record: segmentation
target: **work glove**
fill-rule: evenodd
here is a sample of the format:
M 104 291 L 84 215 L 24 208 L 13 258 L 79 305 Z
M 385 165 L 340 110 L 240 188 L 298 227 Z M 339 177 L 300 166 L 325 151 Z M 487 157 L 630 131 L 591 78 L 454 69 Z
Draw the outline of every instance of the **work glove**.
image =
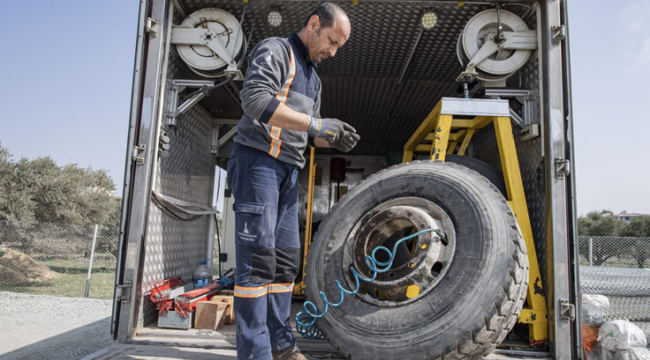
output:
M 315 137 L 321 138 L 327 141 L 331 144 L 338 140 L 339 142 L 344 137 L 346 133 L 356 133 L 356 130 L 348 124 L 337 119 L 329 118 L 318 118 L 310 116 L 310 124 L 307 133 Z
M 343 152 L 348 152 L 354 148 L 359 140 L 360 140 L 360 136 L 358 134 L 351 132 L 347 132 L 344 136 L 334 141 L 329 143 L 331 147 Z

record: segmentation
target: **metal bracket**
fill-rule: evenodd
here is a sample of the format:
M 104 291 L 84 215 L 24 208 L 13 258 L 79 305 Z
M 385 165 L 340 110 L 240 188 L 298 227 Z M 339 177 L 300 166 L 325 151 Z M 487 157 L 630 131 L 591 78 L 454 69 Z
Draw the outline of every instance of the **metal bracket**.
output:
M 564 25 L 555 25 L 557 26 L 552 26 L 553 36 L 553 44 L 557 44 L 565 40 L 566 36 L 566 29 Z
M 560 158 L 556 158 L 555 161 L 555 177 L 558 179 L 562 179 L 566 176 L 570 175 L 571 169 L 570 160 L 568 159 Z
M 575 306 L 569 302 L 569 300 L 564 299 L 560 299 L 560 307 L 561 321 L 566 322 L 571 322 L 575 321 Z
M 530 90 L 521 89 L 485 88 L 485 95 L 493 99 L 510 98 L 514 98 L 523 105 L 522 114 L 521 118 L 514 110 L 510 109 L 510 115 L 512 120 L 522 127 L 526 127 L 532 124 L 531 114 L 532 100 Z
M 176 79 L 171 82 L 170 89 L 170 95 L 171 97 L 166 110 L 167 124 L 170 126 L 177 126 L 177 117 L 184 113 L 206 96 L 206 91 L 198 92 L 188 98 L 180 105 L 178 105 L 180 93 L 187 88 L 200 88 L 204 86 L 210 86 L 214 85 L 214 81 L 198 80 L 192 80 Z
M 133 151 L 132 160 L 137 163 L 135 164 L 143 165 L 145 162 L 145 155 L 146 145 L 136 145 Z
M 132 285 L 132 281 L 124 281 L 124 285 L 118 285 L 116 286 L 116 290 L 117 298 L 123 303 L 129 303 L 130 301 L 130 291 L 124 291 L 126 290 L 130 290 L 130 289 Z
M 219 154 L 219 149 L 223 146 L 235 136 L 237 132 L 237 126 L 239 120 L 231 119 L 233 120 L 225 119 L 216 119 L 215 125 L 213 129 L 212 152 L 215 156 Z M 222 125 L 231 125 L 232 127 L 227 133 L 221 136 Z
M 145 32 L 150 34 L 153 38 L 157 37 L 158 33 L 158 23 L 159 23 L 158 19 L 153 19 L 155 18 L 148 17 L 145 24 Z

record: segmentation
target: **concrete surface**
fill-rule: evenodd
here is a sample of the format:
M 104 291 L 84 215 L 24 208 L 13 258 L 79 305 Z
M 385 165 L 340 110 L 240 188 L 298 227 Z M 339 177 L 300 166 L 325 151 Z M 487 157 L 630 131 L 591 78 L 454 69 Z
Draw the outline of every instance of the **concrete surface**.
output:
M 2 342 L 0 349 L 0 359 L 5 360 L 21 359 L 48 360 L 77 360 L 102 349 L 114 345 L 110 333 L 110 319 L 112 308 L 112 300 L 75 298 L 40 295 L 34 295 L 6 292 L 0 292 L 0 338 Z

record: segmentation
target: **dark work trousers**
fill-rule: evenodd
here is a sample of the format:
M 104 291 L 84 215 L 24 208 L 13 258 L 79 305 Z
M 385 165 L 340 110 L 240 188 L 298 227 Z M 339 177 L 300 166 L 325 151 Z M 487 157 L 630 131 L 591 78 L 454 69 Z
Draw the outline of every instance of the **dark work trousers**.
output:
M 279 351 L 295 346 L 295 341 L 289 321 L 292 292 L 300 261 L 300 248 L 298 228 L 298 167 L 277 160 L 266 154 L 253 149 L 246 151 L 236 150 L 240 145 L 234 151 L 227 165 L 228 183 L 235 200 L 233 207 L 235 214 L 236 270 L 234 302 L 237 336 L 237 355 L 240 360 L 247 359 L 272 360 L 272 351 Z

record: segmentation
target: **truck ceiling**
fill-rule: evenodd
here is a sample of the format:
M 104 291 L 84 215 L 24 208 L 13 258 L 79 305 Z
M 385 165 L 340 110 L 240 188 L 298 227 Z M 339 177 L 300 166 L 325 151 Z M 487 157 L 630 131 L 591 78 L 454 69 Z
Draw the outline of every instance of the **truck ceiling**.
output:
M 380 155 L 392 150 L 401 150 L 404 144 L 441 97 L 458 96 L 456 79 L 463 70 L 457 55 L 458 39 L 466 23 L 476 14 L 492 7 L 489 2 L 469 3 L 442 1 L 360 1 L 355 6 L 352 1 L 339 2 L 349 16 L 352 26 L 351 38 L 337 53 L 335 57 L 324 61 L 318 70 L 323 85 L 321 116 L 342 119 L 356 128 L 362 139 L 352 153 L 360 155 Z M 228 11 L 240 20 L 245 9 L 243 29 L 249 42 L 248 52 L 262 39 L 274 36 L 287 37 L 300 29 L 309 15 L 320 2 L 316 1 L 251 1 L 247 4 L 243 1 L 211 1 L 187 0 L 179 2 L 186 14 L 208 7 L 215 7 Z M 226 90 L 219 88 L 200 103 L 214 117 L 220 119 L 240 119 L 242 112 Z M 532 4 L 519 1 L 517 5 L 504 2 L 504 9 L 516 14 L 534 25 L 535 21 Z M 437 24 L 430 30 L 424 30 L 421 25 L 421 17 L 425 11 L 434 11 L 437 17 Z M 278 28 L 272 27 L 267 20 L 268 13 L 273 10 L 281 12 L 282 22 Z M 508 79 L 508 86 L 518 87 L 520 82 L 521 70 Z M 200 79 L 189 70 L 180 72 L 182 77 Z M 182 15 L 176 14 L 175 23 L 182 21 Z M 234 82 L 234 86 L 241 90 L 242 82 Z M 241 70 L 246 71 L 247 59 Z

